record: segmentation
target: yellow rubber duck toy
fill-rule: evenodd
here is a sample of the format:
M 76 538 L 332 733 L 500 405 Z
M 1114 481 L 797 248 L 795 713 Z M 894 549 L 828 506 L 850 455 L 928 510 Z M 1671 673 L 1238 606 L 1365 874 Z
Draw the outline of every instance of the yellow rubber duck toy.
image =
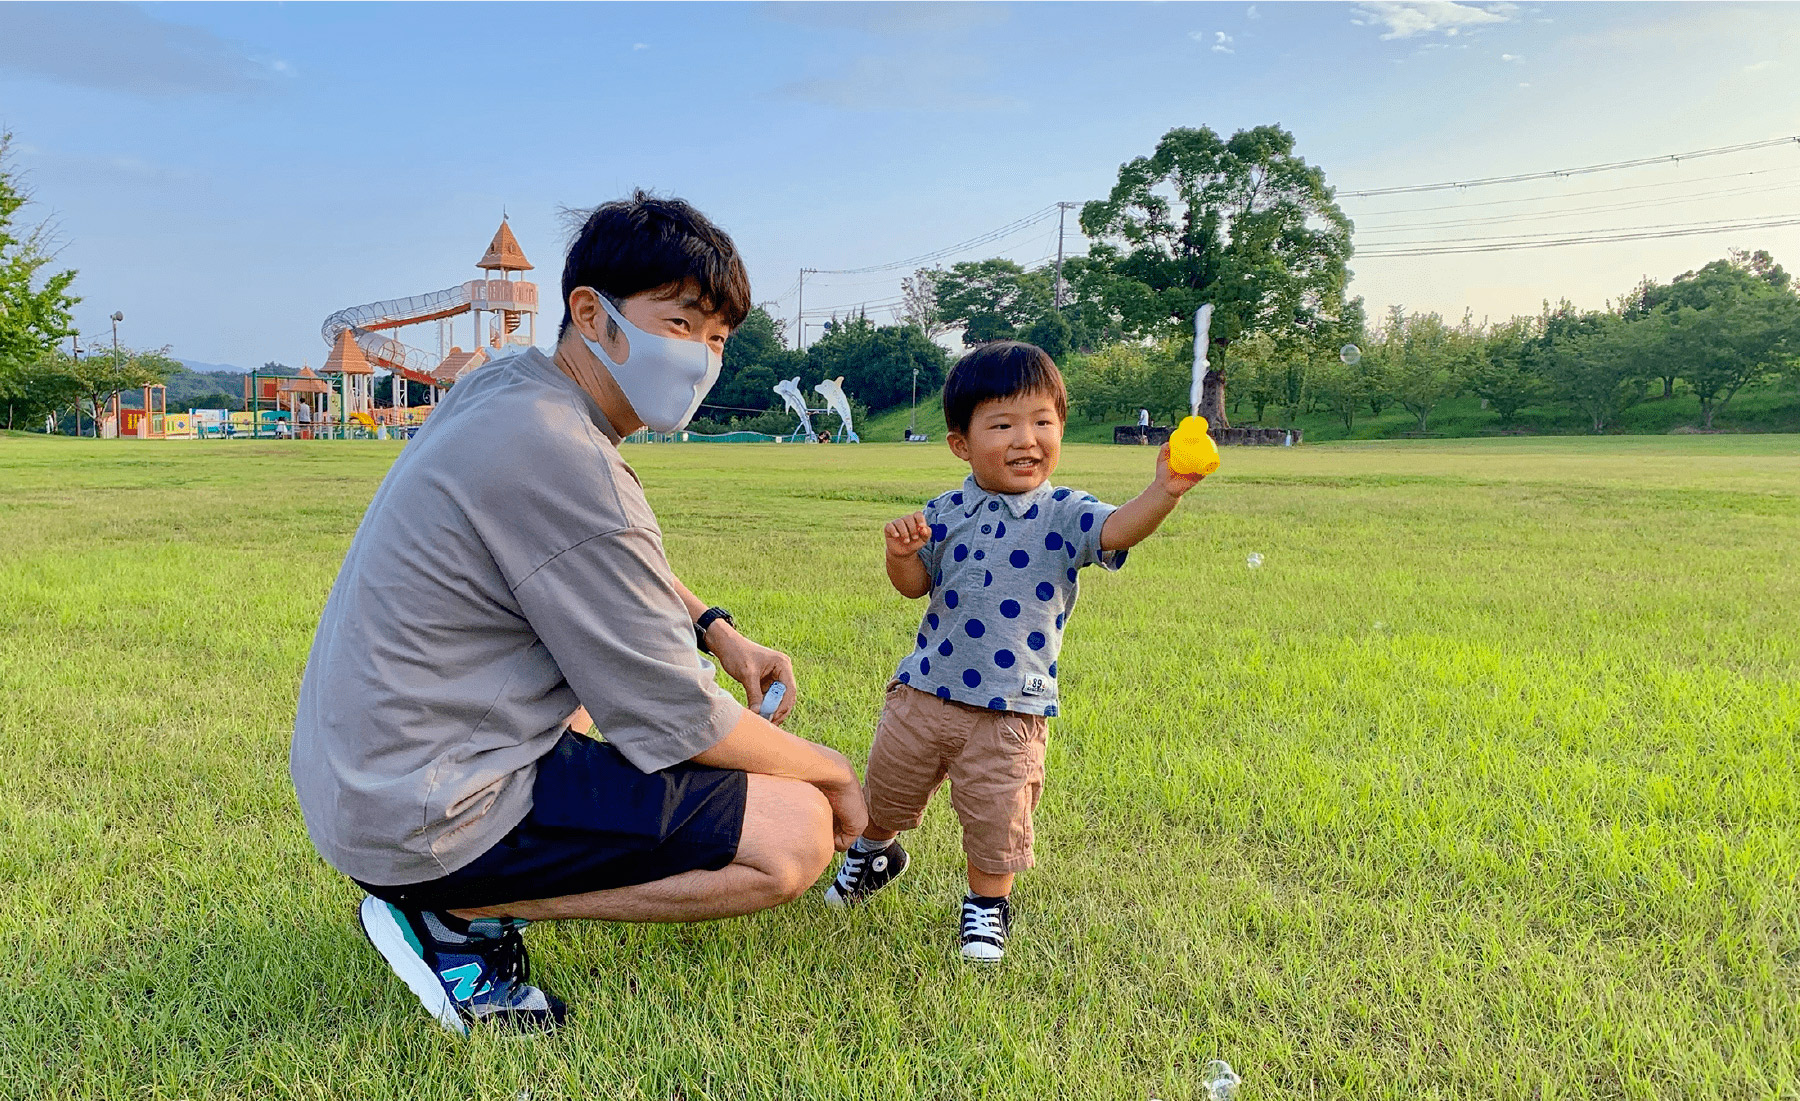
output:
M 1209 433 L 1209 422 L 1202 416 L 1187 416 L 1169 437 L 1170 451 L 1169 469 L 1174 473 L 1207 476 L 1216 471 L 1220 464 L 1219 452 Z

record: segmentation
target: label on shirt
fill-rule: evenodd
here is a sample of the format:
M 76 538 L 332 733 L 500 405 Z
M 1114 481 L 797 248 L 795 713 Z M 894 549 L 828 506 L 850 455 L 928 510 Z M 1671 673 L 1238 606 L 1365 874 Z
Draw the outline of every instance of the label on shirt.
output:
M 1021 694 L 1025 696 L 1037 696 L 1045 694 L 1050 688 L 1047 679 L 1040 675 L 1030 675 L 1024 678 L 1021 690 Z

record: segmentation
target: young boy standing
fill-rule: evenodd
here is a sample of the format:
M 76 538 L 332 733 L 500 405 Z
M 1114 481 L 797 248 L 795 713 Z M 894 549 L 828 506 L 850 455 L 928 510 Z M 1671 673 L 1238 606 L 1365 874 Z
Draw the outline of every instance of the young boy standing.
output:
M 1048 718 L 1058 714 L 1057 660 L 1067 619 L 1077 599 L 1079 569 L 1095 563 L 1116 571 L 1130 548 L 1150 535 L 1201 478 L 1171 473 L 1165 445 L 1149 487 L 1124 506 L 1107 505 L 1087 493 L 1051 485 L 1068 412 L 1065 386 L 1053 359 L 1032 344 L 996 341 L 967 354 L 951 369 L 943 393 L 948 445 L 971 469 L 962 487 L 885 526 L 887 577 L 906 598 L 931 597 L 913 652 L 902 661 L 888 690 L 864 777 L 869 826 L 847 854 L 825 900 L 836 907 L 857 903 L 902 875 L 910 861 L 897 835 L 920 824 L 926 803 L 946 778 L 962 829 L 969 889 L 962 906 L 961 953 L 972 960 L 1002 959 L 1011 918 L 1009 899 L 1016 871 L 1032 866 L 1032 814 L 1042 792 Z

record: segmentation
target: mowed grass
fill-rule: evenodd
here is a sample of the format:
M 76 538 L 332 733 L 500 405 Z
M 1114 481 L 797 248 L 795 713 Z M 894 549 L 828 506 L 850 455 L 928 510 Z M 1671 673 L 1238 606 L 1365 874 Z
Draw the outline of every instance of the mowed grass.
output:
M 316 617 L 362 511 L 398 444 L 84 442 L 0 436 L 0 1097 L 269 1098 L 1199 1098 L 1204 1061 L 1225 1057 L 1246 1079 L 1242 1098 L 1800 1098 L 1800 437 L 1495 440 L 1238 450 L 1118 575 L 1089 572 L 1063 657 L 1064 717 L 1054 722 L 1036 870 L 1020 878 L 1016 938 L 1002 967 L 980 971 L 954 958 L 959 837 L 942 800 L 913 839 L 915 873 L 862 911 L 839 916 L 811 897 L 773 914 L 697 926 L 542 925 L 527 933 L 539 979 L 568 998 L 577 1016 L 553 1039 L 442 1036 L 360 937 L 355 890 L 311 852 L 286 777 L 294 699 Z M 893 594 L 881 573 L 879 525 L 960 480 L 962 470 L 939 445 L 632 448 L 683 578 L 799 664 L 802 700 L 791 727 L 862 760 L 887 675 L 912 638 L 918 607 Z M 1147 479 L 1147 449 L 1070 446 L 1057 479 L 1119 502 Z

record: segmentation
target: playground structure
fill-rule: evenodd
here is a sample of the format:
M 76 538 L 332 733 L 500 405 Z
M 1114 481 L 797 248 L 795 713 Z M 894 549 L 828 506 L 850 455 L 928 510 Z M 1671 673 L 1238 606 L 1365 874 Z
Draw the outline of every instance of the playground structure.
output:
M 97 435 L 103 438 L 127 438 L 146 439 L 165 438 L 167 430 L 166 387 L 160 384 L 153 384 L 143 387 L 143 402 L 141 408 L 122 407 L 119 393 L 112 395 L 100 419 Z
M 843 377 L 824 380 L 813 389 L 827 401 L 824 408 L 809 408 L 797 376 L 774 385 L 773 391 L 782 398 L 787 408 L 799 417 L 799 426 L 792 436 L 775 438 L 784 442 L 834 440 L 838 442 L 861 442 L 852 426 L 852 414 L 847 395 L 842 388 Z M 841 424 L 837 433 L 823 436 L 815 430 L 811 419 L 814 414 L 829 413 L 838 414 Z

